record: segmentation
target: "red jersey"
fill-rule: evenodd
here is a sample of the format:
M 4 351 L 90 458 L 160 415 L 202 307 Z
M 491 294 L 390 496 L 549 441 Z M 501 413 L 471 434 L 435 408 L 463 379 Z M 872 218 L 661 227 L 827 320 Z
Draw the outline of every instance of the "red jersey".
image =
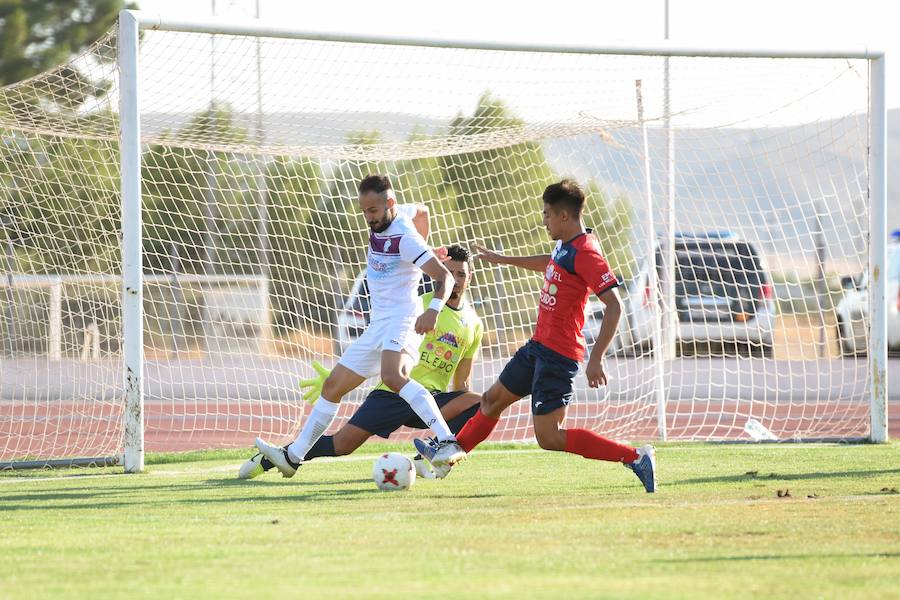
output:
M 557 241 L 546 270 L 543 287 L 541 291 L 538 318 L 533 340 L 562 355 L 577 361 L 583 360 L 585 353 L 585 341 L 582 331 L 585 320 L 585 306 L 590 293 L 600 294 L 618 285 L 618 281 L 601 253 L 596 239 L 589 228 L 586 234 L 580 234 L 568 242 Z

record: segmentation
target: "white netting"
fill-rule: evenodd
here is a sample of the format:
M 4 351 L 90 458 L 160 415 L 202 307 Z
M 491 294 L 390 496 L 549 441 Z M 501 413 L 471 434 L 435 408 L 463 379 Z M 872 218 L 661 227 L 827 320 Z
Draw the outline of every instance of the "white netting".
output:
M 292 436 L 305 410 L 295 381 L 311 374 L 311 359 L 331 365 L 360 327 L 355 313 L 367 304 L 350 294 L 364 263 L 365 224 L 354 209 L 356 183 L 369 172 L 390 174 L 401 202 L 423 202 L 431 209 L 433 244 L 482 242 L 509 253 L 545 253 L 551 247 L 540 221 L 542 188 L 563 176 L 573 176 L 591 191 L 586 215 L 622 282 L 626 313 L 608 362 L 609 388 L 589 391 L 581 375 L 567 422 L 623 439 L 656 437 L 659 390 L 665 395 L 668 436 L 678 439 L 743 439 L 746 420 L 755 418 L 780 437 L 862 437 L 868 434 L 867 361 L 842 357 L 836 310 L 838 276 L 863 271 L 868 250 L 866 67 L 865 61 L 671 58 L 675 180 L 674 283 L 666 288 L 667 138 L 662 122 L 662 58 L 463 50 L 145 31 L 141 43 L 147 449 L 154 450 L 250 445 L 254 435 Z M 121 448 L 124 392 L 120 348 L 118 94 L 114 38 L 107 38 L 67 66 L 0 91 L 3 272 L 0 327 L 4 341 L 0 387 L 0 460 L 117 453 Z M 473 376 L 473 389 L 485 390 L 533 328 L 540 278 L 521 270 L 476 264 L 472 296 L 486 326 L 485 345 Z M 513 407 L 497 429 L 497 440 L 530 438 L 528 402 Z M 642 124 L 637 118 L 635 81 L 641 79 L 654 207 L 648 212 Z M 655 328 L 653 299 L 675 288 L 668 319 Z M 865 349 L 866 316 L 858 312 L 844 330 L 861 332 L 852 348 Z M 344 423 L 369 386 L 348 396 L 336 426 Z M 652 291 L 648 258 L 657 252 L 661 287 Z M 671 334 L 675 348 L 663 343 L 662 379 L 652 347 Z M 590 304 L 586 333 L 597 333 L 600 305 Z

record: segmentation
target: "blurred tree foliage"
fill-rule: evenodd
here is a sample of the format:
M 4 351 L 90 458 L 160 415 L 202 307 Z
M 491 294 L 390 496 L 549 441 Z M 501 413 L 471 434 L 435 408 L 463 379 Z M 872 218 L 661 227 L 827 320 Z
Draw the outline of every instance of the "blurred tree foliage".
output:
M 432 215 L 431 245 L 480 242 L 512 254 L 548 253 L 552 243 L 541 223 L 543 187 L 566 174 L 553 172 L 540 142 L 521 142 L 479 151 L 387 161 L 349 160 L 322 161 L 300 156 L 274 156 L 218 151 L 186 140 L 228 139 L 236 148 L 249 139 L 241 120 L 227 105 L 213 105 L 168 135 L 169 140 L 147 147 L 143 157 L 144 268 L 151 274 L 267 275 L 276 331 L 329 327 L 364 263 L 368 230 L 355 204 L 357 182 L 370 172 L 390 174 L 401 202 L 426 203 Z M 119 238 L 118 149 L 109 141 L 69 138 L 48 141 L 43 137 L 9 136 L 0 147 L 0 216 L 8 224 L 0 229 L 15 240 L 17 269 L 31 273 L 118 272 Z M 479 271 L 477 292 L 494 329 L 526 326 L 533 317 L 537 281 L 504 267 Z M 618 275 L 627 277 L 633 260 L 630 249 L 632 215 L 627 202 L 608 200 L 596 182 L 585 182 L 589 198 L 585 221 L 593 228 Z M 438 133 L 459 136 L 485 136 L 522 125 L 499 98 L 484 93 L 471 115 L 458 115 Z M 376 155 L 375 146 L 384 140 L 377 130 L 350 134 L 345 143 L 359 156 Z M 418 129 L 410 134 L 410 141 L 424 141 L 429 134 Z
M 17 82 L 62 64 L 100 38 L 113 26 L 121 9 L 134 6 L 121 0 L 3 0 L 0 4 L 0 86 Z

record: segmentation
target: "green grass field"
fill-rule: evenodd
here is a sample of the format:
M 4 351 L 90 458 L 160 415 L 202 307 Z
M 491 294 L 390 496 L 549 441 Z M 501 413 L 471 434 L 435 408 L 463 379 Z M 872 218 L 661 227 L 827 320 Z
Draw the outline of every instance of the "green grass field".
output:
M 0 474 L 0 598 L 205 598 L 418 597 L 811 598 L 898 597 L 900 571 L 900 443 L 885 445 L 667 445 L 658 450 L 661 492 L 648 496 L 632 474 L 622 467 L 524 447 L 485 446 L 443 481 L 420 481 L 407 493 L 380 493 L 369 480 L 374 453 L 407 446 L 370 445 L 349 460 L 311 462 L 291 481 L 272 474 L 247 483 L 233 478 L 245 452 L 219 452 L 180 456 L 149 456 L 147 474 L 123 475 L 112 469 Z

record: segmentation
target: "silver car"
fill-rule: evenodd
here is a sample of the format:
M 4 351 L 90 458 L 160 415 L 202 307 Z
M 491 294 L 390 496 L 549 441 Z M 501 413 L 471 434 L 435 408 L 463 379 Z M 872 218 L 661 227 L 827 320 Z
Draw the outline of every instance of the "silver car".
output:
M 723 353 L 730 354 L 732 346 L 735 353 L 762 356 L 772 356 L 776 310 L 772 282 L 762 256 L 753 244 L 728 232 L 695 234 L 677 234 L 675 241 L 675 308 L 677 312 L 676 340 L 683 353 L 715 352 L 712 348 L 721 346 Z M 649 276 L 645 264 L 629 284 L 626 299 L 626 314 L 630 335 L 631 351 L 636 354 L 652 347 L 654 312 L 650 304 Z M 662 278 L 662 257 L 658 246 L 656 256 L 659 282 Z M 707 345 L 710 350 L 700 350 Z
M 837 333 L 842 356 L 866 356 L 869 343 L 868 323 L 869 325 L 868 284 L 867 275 L 864 273 L 856 277 L 847 276 L 842 278 L 841 282 L 844 289 L 844 295 L 835 308 L 837 321 Z M 894 232 L 887 247 L 887 268 L 886 287 L 887 309 L 887 337 L 888 349 L 893 352 L 900 352 L 900 232 Z

